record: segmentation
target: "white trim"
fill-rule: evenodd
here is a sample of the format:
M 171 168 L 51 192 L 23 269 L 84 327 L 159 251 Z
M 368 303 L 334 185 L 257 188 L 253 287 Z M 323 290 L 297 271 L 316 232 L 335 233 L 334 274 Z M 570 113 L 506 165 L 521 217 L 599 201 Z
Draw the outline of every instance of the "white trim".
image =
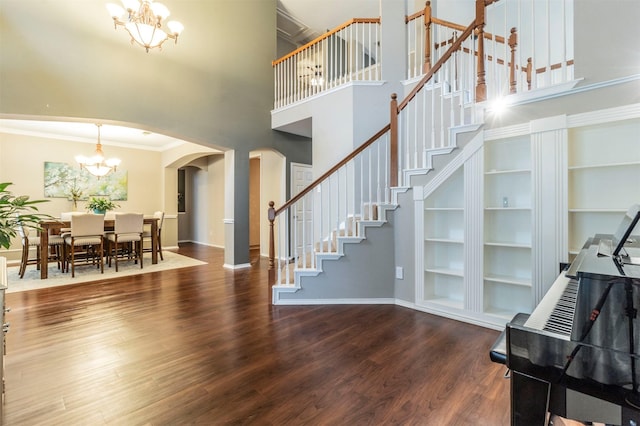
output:
M 577 114 L 568 117 L 567 122 L 568 128 L 582 127 L 580 126 L 599 124 L 611 122 L 620 121 L 627 119 L 631 119 L 640 117 L 640 103 L 627 105 L 600 110 Z
M 535 134 L 535 133 L 548 132 L 558 130 L 564 130 L 567 128 L 567 124 L 568 120 L 566 115 L 559 115 L 554 117 L 547 117 L 540 119 L 535 119 L 530 121 L 530 133 Z
M 178 244 L 183 243 L 190 243 L 212 247 L 217 248 L 224 249 L 224 246 L 222 245 L 213 244 L 205 242 L 202 242 L 194 240 L 180 240 L 179 239 Z M 164 246 L 163 249 L 164 250 L 165 250 Z
M 0 289 L 6 289 L 8 288 L 7 267 L 7 262 L 5 257 L 0 257 Z
M 505 97 L 505 101 L 510 105 L 520 105 L 532 102 L 538 102 L 571 93 L 577 93 L 578 89 L 574 91 L 574 87 L 583 79 L 577 79 L 549 86 L 545 86 L 540 88 L 534 89 L 530 91 L 513 94 Z
M 420 305 L 395 298 L 359 298 L 347 299 L 338 298 L 334 299 L 282 299 L 273 301 L 273 305 L 286 306 L 325 305 L 347 305 L 351 304 L 386 305 L 392 305 L 405 307 L 411 309 L 436 315 L 454 320 L 456 320 L 486 328 L 502 331 L 508 320 L 501 320 L 500 318 L 483 315 L 477 317 L 464 315 L 459 315 L 446 310 L 441 310 Z
M 248 263 L 240 264 L 235 265 L 225 264 L 227 263 L 223 264 L 223 268 L 228 269 L 233 269 L 231 270 L 250 268 L 252 264 Z
M 528 135 L 530 130 L 530 126 L 529 122 L 524 123 L 510 126 L 493 129 L 489 129 L 484 131 L 484 137 L 485 141 L 488 141 L 512 137 Z
M 423 187 L 422 194 L 423 198 L 426 198 L 456 171 L 477 151 L 483 146 L 484 139 L 482 134 L 477 134 L 462 150 L 459 154 L 443 167 L 441 171 L 435 176 Z
M 386 84 L 386 81 L 382 80 L 369 81 L 367 80 L 353 80 L 355 81 L 350 81 L 331 88 L 321 91 L 303 99 L 271 110 L 271 114 L 272 116 L 278 113 L 280 113 L 289 109 L 297 107 L 313 100 L 315 100 L 325 95 L 339 91 L 348 88 L 355 86 L 381 86 Z
M 277 305 L 333 305 L 356 304 L 368 304 L 372 305 L 377 304 L 389 304 L 393 305 L 396 304 L 396 299 L 392 298 L 356 298 L 352 299 L 281 299 L 273 302 Z
M 563 96 L 589 91 L 627 83 L 640 79 L 640 74 L 635 74 L 633 75 L 583 86 L 566 89 L 567 86 L 576 84 L 583 79 L 579 79 L 551 87 L 540 89 L 539 93 L 542 93 L 542 96 L 536 96 L 513 103 L 511 105 L 519 105 L 551 99 Z M 538 90 L 526 93 L 534 93 Z
M 573 128 L 585 126 L 632 119 L 640 117 L 640 103 L 598 110 L 566 116 L 566 124 L 567 128 Z M 486 141 L 494 140 L 511 137 L 529 135 L 533 132 L 532 123 L 534 121 L 538 122 L 547 119 L 543 118 L 538 120 L 534 120 L 525 123 L 499 128 L 484 130 L 484 136 Z
M 223 221 L 224 224 L 234 224 L 235 222 L 233 218 L 224 218 Z
M 420 306 L 414 303 L 399 299 L 395 299 L 395 305 L 396 305 L 419 311 L 424 312 L 451 319 L 475 325 L 500 331 L 504 330 L 506 324 L 509 320 L 502 320 L 496 317 L 494 322 L 493 318 L 489 319 L 485 319 L 484 317 L 475 317 L 464 315 L 459 315 L 447 310 L 441 310 L 424 306 Z
M 414 252 L 415 256 L 414 265 L 414 301 L 420 301 L 424 300 L 424 277 L 425 273 L 424 264 L 424 221 L 424 201 L 425 199 L 423 186 L 416 186 L 413 191 L 414 211 L 414 235 L 416 236 L 414 239 Z

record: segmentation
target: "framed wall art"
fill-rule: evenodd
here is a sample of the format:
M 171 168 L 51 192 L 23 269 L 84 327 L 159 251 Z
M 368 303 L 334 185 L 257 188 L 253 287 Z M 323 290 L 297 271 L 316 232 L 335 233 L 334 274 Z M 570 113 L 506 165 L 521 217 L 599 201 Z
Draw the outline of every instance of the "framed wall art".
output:
M 47 198 L 66 198 L 74 201 L 87 199 L 91 196 L 104 196 L 116 201 L 126 201 L 128 193 L 128 179 L 126 170 L 118 170 L 105 176 L 99 178 L 82 169 L 77 166 L 70 166 L 69 164 L 60 162 L 44 162 L 44 196 Z

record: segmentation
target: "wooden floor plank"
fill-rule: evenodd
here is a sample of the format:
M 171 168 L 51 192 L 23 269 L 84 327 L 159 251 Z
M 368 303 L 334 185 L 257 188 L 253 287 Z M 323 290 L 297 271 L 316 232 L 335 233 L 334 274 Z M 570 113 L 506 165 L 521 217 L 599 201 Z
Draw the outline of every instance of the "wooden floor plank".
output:
M 270 306 L 266 260 L 252 255 L 251 268 L 233 271 L 223 268 L 223 250 L 186 243 L 178 253 L 207 261 L 206 265 L 62 287 L 7 294 L 11 327 L 7 336 L 6 385 L 3 425 L 100 425 L 252 424 L 261 425 L 368 425 L 377 424 L 444 425 L 509 425 L 508 380 L 503 379 L 504 368 L 489 361 L 488 351 L 499 333 L 394 305 Z

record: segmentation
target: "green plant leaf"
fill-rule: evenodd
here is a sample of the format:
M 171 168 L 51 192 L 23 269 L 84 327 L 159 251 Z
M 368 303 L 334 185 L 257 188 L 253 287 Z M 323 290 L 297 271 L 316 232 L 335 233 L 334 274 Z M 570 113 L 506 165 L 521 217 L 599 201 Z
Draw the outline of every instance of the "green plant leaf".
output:
M 40 230 L 39 224 L 41 220 L 52 219 L 54 218 L 48 214 L 38 213 L 37 205 L 50 200 L 30 200 L 28 196 L 24 195 L 14 196 L 7 188 L 13 183 L 9 182 L 2 182 L 0 185 L 0 247 L 8 249 L 11 244 L 11 239 L 17 235 L 17 228 L 20 223 L 23 227 Z

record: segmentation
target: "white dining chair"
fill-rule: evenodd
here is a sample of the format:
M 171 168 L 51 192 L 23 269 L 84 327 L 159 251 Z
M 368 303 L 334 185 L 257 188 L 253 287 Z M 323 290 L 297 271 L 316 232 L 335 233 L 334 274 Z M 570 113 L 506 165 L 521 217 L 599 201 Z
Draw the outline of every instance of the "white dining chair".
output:
M 159 254 L 161 260 L 164 260 L 162 251 L 161 234 L 165 213 L 162 211 L 156 211 L 153 215 L 154 218 L 158 219 L 157 224 L 157 236 L 156 234 L 157 242 L 157 251 Z M 144 249 L 145 252 L 151 252 L 152 250 L 151 242 L 152 232 L 150 227 L 144 230 L 143 237 L 144 242 L 149 242 Z
M 140 264 L 140 268 L 143 268 L 143 264 L 142 253 L 144 218 L 143 214 L 133 213 L 115 213 L 114 228 L 113 232 L 106 234 L 107 244 L 107 252 L 108 266 L 110 267 L 113 259 L 115 259 L 115 270 L 118 271 L 118 265 L 119 259 L 132 259 Z
M 22 246 L 21 259 L 19 270 L 19 277 L 23 278 L 26 271 L 26 267 L 30 264 L 36 264 L 38 271 L 40 268 L 40 252 L 41 240 L 39 236 L 35 235 L 31 235 L 29 228 L 24 227 L 22 223 L 18 221 L 17 232 L 21 239 Z M 47 255 L 48 256 L 47 263 L 54 261 L 58 262 L 58 267 L 61 268 L 63 264 L 62 259 L 62 245 L 64 244 L 64 240 L 58 235 L 49 235 Z M 30 252 L 33 247 L 36 253 L 35 257 L 30 257 Z
M 75 267 L 78 262 L 82 260 L 93 265 L 98 264 L 102 274 L 104 271 L 104 261 L 103 257 L 104 247 L 103 237 L 104 227 L 104 216 L 87 213 L 81 214 L 75 214 L 71 216 L 71 226 L 69 234 L 64 237 L 65 245 L 65 258 L 66 272 L 68 272 L 70 262 L 72 277 L 75 277 Z

